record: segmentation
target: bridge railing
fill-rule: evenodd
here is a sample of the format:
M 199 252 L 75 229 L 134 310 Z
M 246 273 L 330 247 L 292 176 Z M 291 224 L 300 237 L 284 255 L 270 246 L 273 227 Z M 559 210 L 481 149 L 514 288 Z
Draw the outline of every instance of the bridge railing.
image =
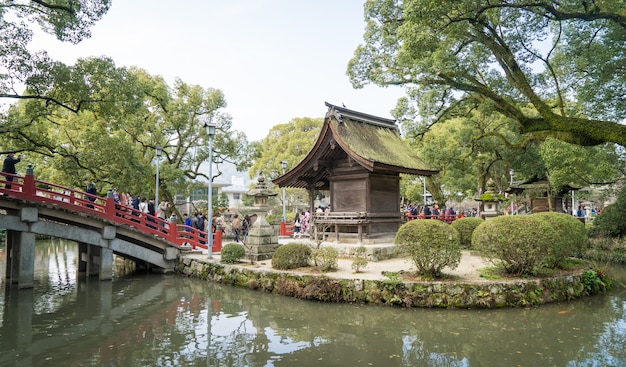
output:
M 280 236 L 292 236 L 294 233 L 295 222 L 291 221 L 292 222 L 285 222 L 281 221 L 280 224 Z
M 142 232 L 151 234 L 164 239 L 180 247 L 189 246 L 193 248 L 208 249 L 207 233 L 185 225 L 167 221 L 152 215 L 146 214 L 126 205 L 116 203 L 111 194 L 106 198 L 89 194 L 83 191 L 35 179 L 30 166 L 25 176 L 21 176 L 4 173 L 0 174 L 0 194 L 6 196 L 37 203 L 58 206 L 76 212 L 84 213 L 100 217 L 115 223 L 126 225 Z M 212 252 L 220 252 L 222 243 L 221 232 L 213 233 Z
M 461 214 L 447 215 L 444 214 L 432 215 L 427 216 L 422 213 L 415 215 L 408 213 L 404 213 L 404 220 L 407 221 L 425 219 L 432 219 L 439 220 L 445 222 L 449 224 L 453 222 L 454 220 L 465 217 L 465 216 Z

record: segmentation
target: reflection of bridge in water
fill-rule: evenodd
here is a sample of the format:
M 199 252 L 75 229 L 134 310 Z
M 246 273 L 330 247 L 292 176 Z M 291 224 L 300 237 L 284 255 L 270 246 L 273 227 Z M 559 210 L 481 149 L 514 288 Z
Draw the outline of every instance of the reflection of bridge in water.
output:
M 102 280 L 112 279 L 113 254 L 144 264 L 148 267 L 168 271 L 173 270 L 180 252 L 195 249 L 207 249 L 207 233 L 184 225 L 171 222 L 143 213 L 131 207 L 116 203 L 110 191 L 106 198 L 91 195 L 81 191 L 35 179 L 30 165 L 25 176 L 3 174 L 13 181 L 0 180 L 4 185 L 0 189 L 0 228 L 6 229 L 7 256 L 6 277 L 10 283 L 17 283 L 19 288 L 29 288 L 33 287 L 35 235 L 42 235 L 74 241 L 79 244 L 78 271 L 89 276 L 97 276 Z M 221 232 L 214 235 L 212 252 L 219 252 L 221 248 Z
M 168 325 L 176 324 L 180 308 L 188 309 L 196 315 L 212 301 L 190 290 L 183 291 L 170 289 L 171 284 L 163 281 L 154 282 L 141 278 L 132 282 L 98 282 L 90 284 L 85 281 L 79 282 L 76 291 L 63 305 L 57 305 L 54 311 L 38 313 L 33 311 L 37 300 L 32 291 L 8 290 L 2 320 L 2 338 L 0 338 L 0 350 L 14 350 L 16 353 L 0 353 L 0 366 L 33 366 L 44 365 L 46 356 L 67 354 L 76 355 L 85 354 L 85 365 L 94 349 L 100 351 L 100 358 L 103 363 L 110 362 L 114 355 L 107 355 L 110 346 L 114 344 L 118 347 L 129 346 L 141 339 L 154 338 L 155 329 L 163 326 L 165 319 Z M 75 312 L 83 307 L 99 312 Z M 219 301 L 213 303 L 213 308 L 219 311 Z M 189 297 L 181 298 L 180 293 L 189 293 Z M 91 339 L 91 335 L 98 335 L 98 339 Z M 46 332 L 41 332 L 42 325 L 46 327 Z M 70 308 L 73 312 L 63 312 Z M 146 287 L 137 286 L 137 282 Z

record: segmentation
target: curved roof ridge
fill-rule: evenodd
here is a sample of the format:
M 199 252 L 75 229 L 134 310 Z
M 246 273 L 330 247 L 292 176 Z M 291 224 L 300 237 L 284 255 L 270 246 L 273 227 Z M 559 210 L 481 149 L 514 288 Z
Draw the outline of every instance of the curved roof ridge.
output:
M 382 118 L 325 103 L 328 109 L 319 135 L 314 145 L 305 157 L 294 168 L 272 181 L 280 186 L 305 187 L 324 185 L 324 181 L 328 180 L 333 159 L 337 159 L 337 148 L 344 152 L 348 157 L 368 171 L 392 174 L 402 173 L 429 176 L 438 172 L 419 158 L 400 136 L 396 120 Z

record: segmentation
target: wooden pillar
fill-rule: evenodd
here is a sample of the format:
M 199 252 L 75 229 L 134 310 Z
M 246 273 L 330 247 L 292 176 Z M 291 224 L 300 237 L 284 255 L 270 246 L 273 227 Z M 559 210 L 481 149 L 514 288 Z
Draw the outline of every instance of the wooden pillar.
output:
M 315 212 L 315 206 L 314 208 L 315 202 L 315 185 L 313 184 L 312 183 L 309 187 L 309 212 L 311 213 L 311 217 Z

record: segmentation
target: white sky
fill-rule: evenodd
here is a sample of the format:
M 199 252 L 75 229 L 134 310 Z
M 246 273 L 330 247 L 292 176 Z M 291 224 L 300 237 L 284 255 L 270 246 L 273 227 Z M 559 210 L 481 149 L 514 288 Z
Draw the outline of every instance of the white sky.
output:
M 386 118 L 391 118 L 390 111 L 404 91 L 398 87 L 383 88 L 368 86 L 359 90 L 353 89 L 346 74 L 347 65 L 357 46 L 362 43 L 365 26 L 363 14 L 363 0 L 317 0 L 305 1 L 283 0 L 183 0 L 179 1 L 149 0 L 114 0 L 110 11 L 92 29 L 92 37 L 77 45 L 63 44 L 48 36 L 36 36 L 31 49 L 46 49 L 53 59 L 72 65 L 77 58 L 103 55 L 111 57 L 118 66 L 137 66 L 154 75 L 161 75 L 171 84 L 176 76 L 186 83 L 219 89 L 224 92 L 228 106 L 225 111 L 233 117 L 233 128 L 246 133 L 249 141 L 257 141 L 265 137 L 272 126 L 288 122 L 295 117 L 323 117 L 327 110 L 325 102 Z

